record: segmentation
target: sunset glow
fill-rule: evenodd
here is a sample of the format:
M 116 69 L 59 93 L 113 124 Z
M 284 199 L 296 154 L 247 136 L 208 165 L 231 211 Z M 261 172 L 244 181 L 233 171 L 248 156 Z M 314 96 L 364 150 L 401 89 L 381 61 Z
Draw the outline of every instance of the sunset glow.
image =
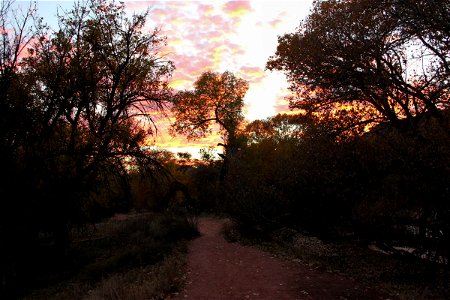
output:
M 275 53 L 278 36 L 288 32 L 293 32 L 310 10 L 313 0 L 303 1 L 125 1 L 126 9 L 130 13 L 143 11 L 149 8 L 150 12 L 147 26 L 150 31 L 156 27 L 160 29 L 162 36 L 167 36 L 167 47 L 161 50 L 165 57 L 173 61 L 176 69 L 171 80 L 171 87 L 177 90 L 191 89 L 194 82 L 200 74 L 206 71 L 223 72 L 228 70 L 249 82 L 249 89 L 246 95 L 244 112 L 247 120 L 263 119 L 288 110 L 287 103 L 284 98 L 287 94 L 287 83 L 283 74 L 265 71 L 265 65 L 269 57 Z M 220 140 L 219 136 L 215 135 L 190 143 L 180 136 L 172 137 L 166 132 L 170 121 L 162 119 L 155 143 L 158 147 L 170 149 L 176 152 L 187 151 L 197 156 L 198 149 L 216 145 Z M 52 25 L 56 24 L 56 12 L 58 7 L 69 9 L 72 1 L 38 1 L 39 12 L 46 22 Z

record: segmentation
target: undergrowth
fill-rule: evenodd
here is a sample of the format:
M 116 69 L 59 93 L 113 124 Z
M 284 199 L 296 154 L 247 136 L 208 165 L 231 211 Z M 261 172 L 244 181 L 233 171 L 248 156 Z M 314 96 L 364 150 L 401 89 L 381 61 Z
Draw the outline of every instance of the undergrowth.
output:
M 164 214 L 137 214 L 124 216 L 93 225 L 81 231 L 75 233 L 76 237 L 71 246 L 67 258 L 71 261 L 66 269 L 59 274 L 54 274 L 52 279 L 43 280 L 39 285 L 48 285 L 30 292 L 24 299 L 114 299 L 164 299 L 167 295 L 177 292 L 182 286 L 188 240 L 198 235 L 196 220 L 180 213 L 168 213 Z

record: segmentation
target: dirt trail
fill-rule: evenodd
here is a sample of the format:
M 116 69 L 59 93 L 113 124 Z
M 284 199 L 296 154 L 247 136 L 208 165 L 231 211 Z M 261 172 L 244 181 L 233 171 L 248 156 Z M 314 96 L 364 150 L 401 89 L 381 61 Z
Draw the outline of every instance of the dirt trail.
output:
M 200 218 L 199 223 L 200 237 L 191 242 L 189 249 L 187 283 L 184 291 L 179 294 L 175 299 L 184 299 L 207 300 L 222 299 L 226 300 L 241 299 L 293 300 L 298 299 L 388 299 L 387 297 L 371 289 L 363 287 L 351 280 L 330 273 L 314 271 L 302 265 L 280 261 L 269 254 L 254 248 L 226 242 L 219 233 L 226 221 L 221 219 L 207 218 Z

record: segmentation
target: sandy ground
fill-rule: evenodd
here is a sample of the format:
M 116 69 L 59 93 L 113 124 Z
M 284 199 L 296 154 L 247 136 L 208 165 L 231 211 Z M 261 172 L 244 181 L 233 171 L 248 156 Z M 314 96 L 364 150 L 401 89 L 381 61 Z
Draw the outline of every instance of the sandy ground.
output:
M 334 274 L 312 270 L 305 266 L 296 263 L 280 261 L 269 254 L 254 248 L 226 242 L 219 233 L 227 220 L 208 218 L 199 218 L 199 230 L 202 236 L 191 242 L 189 247 L 188 262 L 188 271 L 185 290 L 172 299 L 193 299 L 197 300 L 216 299 L 232 300 L 237 299 L 265 299 L 269 300 L 296 299 L 393 299 L 380 292 L 363 286 L 349 279 Z

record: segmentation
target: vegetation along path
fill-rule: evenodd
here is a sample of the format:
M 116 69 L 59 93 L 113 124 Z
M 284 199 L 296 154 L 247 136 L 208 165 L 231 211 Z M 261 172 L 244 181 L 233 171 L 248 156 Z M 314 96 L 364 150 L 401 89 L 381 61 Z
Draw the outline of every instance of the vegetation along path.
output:
M 389 299 L 371 288 L 364 287 L 349 279 L 330 273 L 316 271 L 297 263 L 280 261 L 269 254 L 254 248 L 226 242 L 220 233 L 226 221 L 222 219 L 206 218 L 199 218 L 199 227 L 201 237 L 191 242 L 188 257 L 188 271 L 185 289 L 175 299 L 327 299 Z

